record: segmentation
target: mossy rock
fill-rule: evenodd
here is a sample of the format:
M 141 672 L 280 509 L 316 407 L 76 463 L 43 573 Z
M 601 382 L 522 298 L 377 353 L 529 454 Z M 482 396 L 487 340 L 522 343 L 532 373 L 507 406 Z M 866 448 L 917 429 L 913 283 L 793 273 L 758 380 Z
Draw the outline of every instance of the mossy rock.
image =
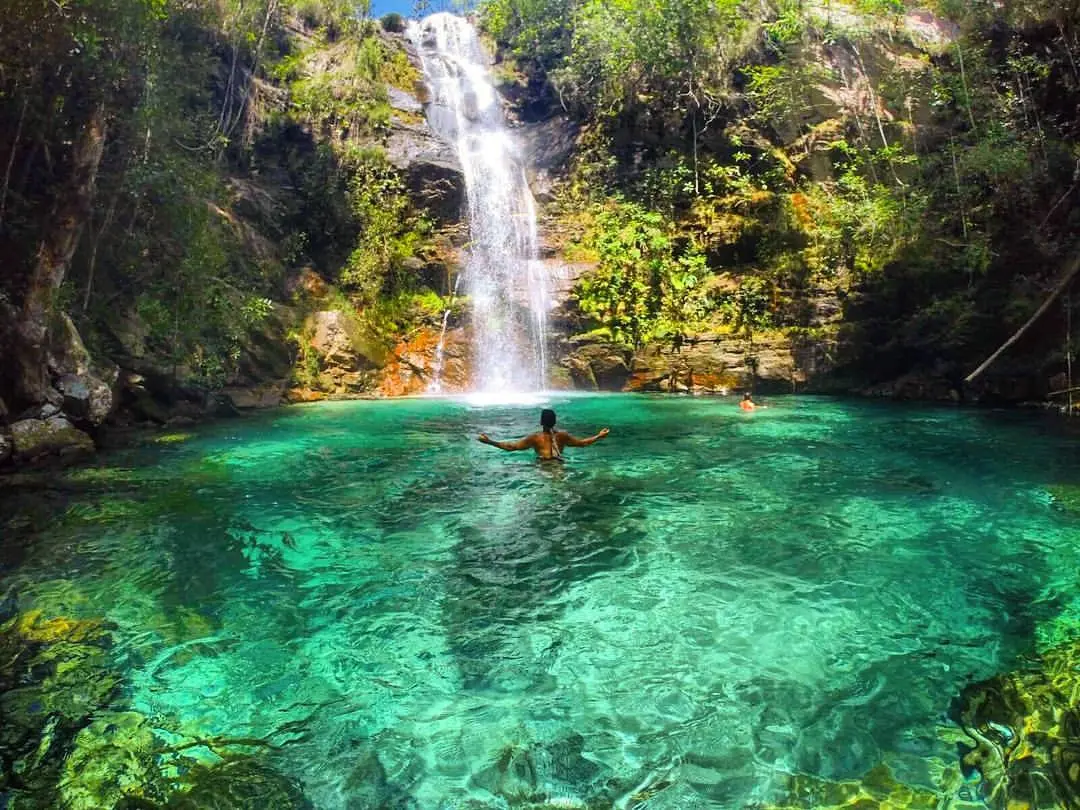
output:
M 150 441 L 155 444 L 168 445 L 182 443 L 189 440 L 196 435 L 190 432 L 171 432 L 157 436 Z
M 195 765 L 185 779 L 193 785 L 187 792 L 172 795 L 167 805 L 168 810 L 271 810 L 314 810 L 298 784 L 266 765 L 251 757 L 238 757 L 213 765 Z

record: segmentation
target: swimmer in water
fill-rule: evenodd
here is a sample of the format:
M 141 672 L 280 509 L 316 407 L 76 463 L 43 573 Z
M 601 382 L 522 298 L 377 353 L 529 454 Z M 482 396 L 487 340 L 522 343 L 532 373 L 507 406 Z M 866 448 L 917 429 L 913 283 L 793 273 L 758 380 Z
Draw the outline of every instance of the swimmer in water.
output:
M 566 447 L 583 447 L 588 446 L 606 437 L 610 433 L 606 427 L 593 436 L 586 438 L 577 438 L 564 431 L 555 431 L 556 415 L 552 409 L 542 409 L 541 414 L 542 431 L 530 435 L 518 440 L 505 442 L 497 441 L 482 433 L 478 437 L 479 442 L 494 446 L 506 451 L 515 451 L 533 449 L 538 457 L 543 460 L 563 460 L 562 449 Z
M 743 411 L 754 411 L 758 406 L 752 400 L 750 392 L 746 392 L 739 406 Z

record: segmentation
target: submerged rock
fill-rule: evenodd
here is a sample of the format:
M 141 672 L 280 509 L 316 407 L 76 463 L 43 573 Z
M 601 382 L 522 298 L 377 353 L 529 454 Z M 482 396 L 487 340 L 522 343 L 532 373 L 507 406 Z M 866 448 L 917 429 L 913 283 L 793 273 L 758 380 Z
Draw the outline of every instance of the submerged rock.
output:
M 952 712 L 962 731 L 956 735 L 965 769 L 980 774 L 985 799 L 994 808 L 1072 806 L 1080 805 L 1080 641 L 1075 640 L 1050 650 L 1043 655 L 1038 669 L 1007 673 L 967 687 L 957 701 Z
M 768 806 L 776 810 L 794 810 L 798 808 L 814 808 L 818 810 L 827 810 L 831 808 L 849 808 L 861 810 L 938 810 L 941 806 L 951 806 L 944 794 L 924 788 L 910 786 L 897 781 L 888 766 L 883 763 L 870 770 L 859 780 L 834 781 L 803 774 L 794 774 L 789 777 L 784 796 L 778 804 Z M 946 793 L 951 793 L 954 785 L 943 786 Z
M 65 753 L 73 749 L 76 734 L 87 726 L 89 718 L 111 705 L 121 683 L 108 655 L 112 636 L 101 622 L 63 618 L 47 618 L 38 610 L 15 616 L 0 626 L 0 798 L 9 787 L 19 786 L 18 808 L 66 808 L 59 795 Z M 113 806 L 99 803 L 80 806 L 87 807 Z
M 60 783 L 61 806 L 66 810 L 95 810 L 114 807 L 124 800 L 161 801 L 164 797 L 164 784 L 156 763 L 155 739 L 147 718 L 135 712 L 107 712 L 98 715 L 90 725 L 80 731 L 74 740 L 74 748 L 65 760 Z
M 1054 505 L 1064 511 L 1080 515 L 1080 484 L 1059 484 L 1046 487 L 1053 500 Z
M 470 780 L 473 785 L 512 802 L 519 801 L 539 801 L 544 798 L 539 789 L 537 771 L 531 752 L 528 748 L 512 745 L 506 747 L 500 754 L 497 761 L 475 774 Z
M 173 795 L 166 806 L 170 810 L 313 810 L 313 806 L 304 795 L 299 784 L 252 757 L 245 756 L 229 759 L 214 765 L 196 765 L 186 776 L 192 787 L 183 793 Z
M 604 793 L 599 784 L 606 773 L 604 767 L 583 756 L 584 738 L 575 733 L 564 738 L 550 742 L 526 745 L 507 745 L 499 755 L 496 761 L 470 778 L 470 784 L 506 801 L 516 808 L 576 808 L 607 807 L 610 803 L 607 798 L 598 798 L 598 793 Z

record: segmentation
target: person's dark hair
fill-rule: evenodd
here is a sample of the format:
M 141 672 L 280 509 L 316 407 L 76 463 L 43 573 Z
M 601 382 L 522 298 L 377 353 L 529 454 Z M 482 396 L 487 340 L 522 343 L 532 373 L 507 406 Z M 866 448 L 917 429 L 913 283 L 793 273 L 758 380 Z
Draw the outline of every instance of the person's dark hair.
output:
M 545 431 L 549 431 L 556 425 L 556 415 L 553 409 L 543 409 L 541 412 L 540 419 L 541 425 Z
M 751 398 L 751 393 L 749 392 L 745 392 L 744 395 L 743 399 L 746 400 L 750 400 Z

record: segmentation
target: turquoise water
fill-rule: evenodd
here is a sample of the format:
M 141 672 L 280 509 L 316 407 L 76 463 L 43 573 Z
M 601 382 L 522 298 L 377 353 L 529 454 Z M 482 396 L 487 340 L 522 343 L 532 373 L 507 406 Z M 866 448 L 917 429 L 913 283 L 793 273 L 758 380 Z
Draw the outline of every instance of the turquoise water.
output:
M 1080 482 L 1080 440 L 1033 416 L 800 398 L 776 398 L 769 409 L 744 415 L 733 400 L 616 396 L 552 396 L 562 427 L 581 436 L 609 426 L 611 437 L 555 466 L 477 444 L 478 431 L 506 439 L 535 429 L 539 405 L 481 406 L 446 400 L 327 403 L 214 425 L 183 442 L 148 445 L 113 454 L 75 478 L 111 482 L 56 504 L 55 517 L 0 553 L 4 591 L 22 609 L 114 623 L 112 655 L 121 663 L 124 706 L 150 717 L 160 739 L 176 744 L 202 737 L 266 738 L 274 767 L 297 779 L 318 808 L 367 808 L 356 767 L 375 755 L 386 774 L 382 807 L 505 807 L 528 793 L 570 807 L 606 800 L 618 807 L 727 808 L 777 801 L 789 773 L 855 779 L 883 761 L 908 784 L 939 789 L 940 771 L 958 761 L 947 733 L 950 706 L 965 685 L 1009 669 L 1061 631 L 1054 620 L 1079 606 L 1080 516 L 1056 506 L 1045 487 Z

